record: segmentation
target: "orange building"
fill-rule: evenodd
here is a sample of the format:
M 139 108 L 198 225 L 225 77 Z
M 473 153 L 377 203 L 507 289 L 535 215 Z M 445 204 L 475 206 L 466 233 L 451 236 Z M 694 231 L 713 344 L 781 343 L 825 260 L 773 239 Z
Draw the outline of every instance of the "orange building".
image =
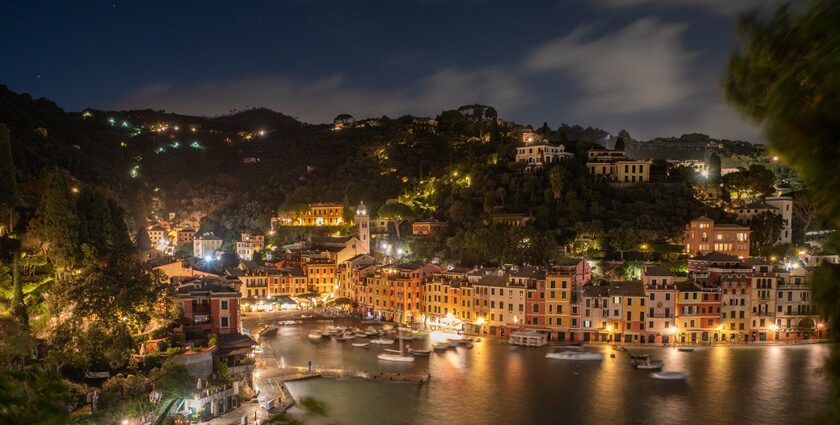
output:
M 712 219 L 705 217 L 699 217 L 692 220 L 686 227 L 684 231 L 684 239 L 687 253 L 692 256 L 707 254 L 713 252 L 719 252 L 743 258 L 749 257 L 750 243 L 750 227 L 733 224 L 716 224 Z

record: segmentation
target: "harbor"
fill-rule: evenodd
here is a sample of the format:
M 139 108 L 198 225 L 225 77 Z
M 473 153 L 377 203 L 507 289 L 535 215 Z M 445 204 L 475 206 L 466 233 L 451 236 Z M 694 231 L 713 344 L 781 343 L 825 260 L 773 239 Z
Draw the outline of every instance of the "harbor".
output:
M 434 344 L 453 335 L 432 332 L 426 338 L 407 341 L 413 348 L 431 348 L 430 356 L 418 356 L 413 362 L 389 362 L 376 357 L 386 349 L 396 350 L 399 344 L 359 348 L 333 337 L 310 340 L 309 333 L 326 329 L 324 322 L 280 326 L 276 334 L 263 341 L 263 358 L 271 352 L 277 376 L 290 398 L 296 400 L 313 397 L 326 403 L 327 417 L 312 417 L 294 404 L 286 408 L 288 415 L 313 424 L 326 424 L 339 417 L 344 424 L 436 422 L 471 423 L 467 418 L 491 413 L 501 423 L 515 423 L 522 418 L 530 423 L 674 423 L 672 418 L 691 412 L 704 412 L 710 425 L 736 422 L 794 424 L 808 422 L 793 415 L 797 407 L 819 406 L 828 396 L 821 366 L 830 346 L 826 344 L 770 346 L 694 347 L 692 351 L 681 351 L 676 347 L 648 346 L 623 347 L 605 344 L 583 346 L 584 352 L 601 354 L 602 359 L 564 361 L 548 358 L 552 347 L 521 347 L 493 338 L 475 338 L 472 349 L 461 343 L 443 350 L 433 350 Z M 640 366 L 646 359 L 664 362 L 661 368 Z M 402 385 L 409 377 L 428 379 L 418 385 Z M 699 399 L 712 400 L 720 408 L 709 410 Z M 366 327 L 355 320 L 335 326 Z M 539 417 L 530 416 L 537 406 L 547 413 Z M 384 406 L 377 410 L 356 408 L 371 405 Z M 685 372 L 677 379 L 668 372 Z M 666 373 L 659 378 L 652 375 L 660 372 Z

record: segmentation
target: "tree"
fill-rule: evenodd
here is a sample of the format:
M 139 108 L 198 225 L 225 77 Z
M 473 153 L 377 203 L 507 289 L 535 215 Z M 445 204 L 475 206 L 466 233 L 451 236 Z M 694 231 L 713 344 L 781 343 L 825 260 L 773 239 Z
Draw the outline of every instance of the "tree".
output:
M 400 240 L 400 225 L 407 220 L 410 220 L 414 218 L 414 212 L 409 206 L 394 200 L 388 200 L 385 204 L 381 206 L 377 213 L 379 218 L 386 219 L 392 222 L 395 228 L 397 239 Z
M 820 208 L 821 215 L 829 219 L 835 228 L 840 226 L 840 182 L 837 178 L 838 151 L 837 142 L 840 138 L 840 75 L 837 71 L 837 61 L 840 50 L 840 3 L 830 0 L 812 0 L 804 3 L 794 11 L 787 7 L 781 7 L 770 17 L 763 17 L 756 13 L 742 17 L 739 23 L 740 45 L 731 56 L 723 80 L 724 90 L 729 101 L 763 128 L 768 147 L 797 172 L 808 186 Z M 817 275 L 814 298 L 821 312 L 828 320 L 830 329 L 840 329 L 840 265 L 823 265 Z M 835 389 L 828 404 L 829 410 L 822 419 L 824 423 L 840 423 L 840 357 L 836 344 L 828 366 Z M 836 341 L 840 341 L 838 332 L 831 332 Z
M 622 226 L 610 230 L 607 234 L 607 237 L 609 241 L 609 245 L 619 252 L 621 260 L 624 261 L 624 253 L 631 250 L 639 245 L 641 241 L 637 235 L 636 231 L 630 227 Z
M 801 227 L 801 232 L 803 239 L 805 238 L 812 225 L 818 216 L 818 206 L 813 197 L 809 194 L 805 192 L 801 192 L 796 194 L 794 201 L 794 218 L 797 220 Z
M 762 247 L 772 245 L 778 239 L 784 225 L 784 221 L 781 215 L 770 211 L 766 211 L 755 216 L 750 220 L 751 240 L 756 248 L 760 251 Z
M 715 185 L 719 185 L 721 181 L 721 159 L 719 155 L 714 151 L 709 157 L 708 166 L 708 178 L 709 182 Z
M 151 243 L 149 235 L 147 229 L 143 226 L 139 226 L 135 236 L 135 244 L 136 248 L 140 251 L 144 251 L 150 249 L 151 249 Z
M 10 136 L 9 130 L 4 124 L 0 124 L 0 205 L 5 206 L 8 212 L 7 233 L 13 233 L 13 218 L 14 210 L 17 200 L 17 195 L 16 170 L 12 155 Z
M 625 149 L 625 142 L 624 138 L 620 137 L 618 137 L 616 141 L 614 146 L 614 150 L 619 151 L 624 151 Z
M 79 235 L 79 222 L 76 212 L 76 206 L 65 177 L 60 172 L 52 172 L 48 178 L 47 188 L 43 196 L 35 218 L 30 224 L 30 230 L 41 242 L 51 260 L 61 268 L 72 267 L 80 258 Z

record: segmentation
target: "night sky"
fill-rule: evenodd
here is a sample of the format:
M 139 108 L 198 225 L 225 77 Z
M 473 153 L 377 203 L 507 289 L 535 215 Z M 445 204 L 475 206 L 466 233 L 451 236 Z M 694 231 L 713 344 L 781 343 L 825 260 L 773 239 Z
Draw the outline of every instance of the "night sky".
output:
M 725 104 L 718 81 L 735 41 L 736 12 L 762 0 L 569 0 L 537 1 L 445 0 L 383 1 L 347 0 L 180 2 L 171 0 L 124 2 L 64 1 L 5 1 L 0 8 L 0 82 L 13 90 L 52 99 L 67 110 L 149 108 L 192 114 L 216 115 L 247 107 L 264 106 L 312 123 L 327 122 L 341 112 L 356 116 L 434 115 L 445 109 L 476 102 L 495 106 L 503 118 L 539 125 L 545 120 L 554 128 L 562 122 L 595 126 L 616 133 L 624 127 L 637 139 L 702 131 L 715 137 L 760 141 L 759 132 Z

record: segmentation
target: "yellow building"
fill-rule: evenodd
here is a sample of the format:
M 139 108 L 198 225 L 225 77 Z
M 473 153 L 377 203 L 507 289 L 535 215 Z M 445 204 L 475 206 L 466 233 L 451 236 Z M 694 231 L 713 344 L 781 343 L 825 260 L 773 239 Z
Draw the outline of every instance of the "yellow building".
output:
M 555 335 L 557 341 L 565 341 L 570 332 L 571 322 L 571 304 L 573 293 L 572 276 L 556 268 L 547 270 L 546 279 L 546 325 Z
M 307 278 L 309 291 L 318 293 L 322 296 L 331 295 L 335 296 L 337 288 L 337 267 L 335 262 L 327 259 L 314 259 L 302 265 Z
M 453 323 L 452 319 L 457 319 L 461 322 L 472 322 L 475 318 L 473 312 L 472 288 L 466 278 L 453 278 L 443 275 L 436 275 L 423 284 L 423 311 L 425 315 L 426 322 L 437 323 Z
M 301 210 L 288 213 L 284 213 L 272 218 L 272 226 L 334 226 L 344 224 L 344 205 L 336 203 L 319 203 L 315 204 L 310 204 L 305 208 Z
M 609 150 L 602 148 L 595 148 L 587 151 L 587 169 L 590 175 L 603 181 L 610 182 L 629 183 L 646 182 L 650 181 L 650 169 L 653 161 L 645 160 L 634 160 L 628 158 L 623 150 Z
M 684 240 L 687 254 L 693 256 L 707 254 L 713 252 L 718 252 L 742 258 L 749 257 L 750 243 L 750 228 L 746 226 L 716 223 L 712 219 L 701 216 L 690 221 L 684 231 Z

